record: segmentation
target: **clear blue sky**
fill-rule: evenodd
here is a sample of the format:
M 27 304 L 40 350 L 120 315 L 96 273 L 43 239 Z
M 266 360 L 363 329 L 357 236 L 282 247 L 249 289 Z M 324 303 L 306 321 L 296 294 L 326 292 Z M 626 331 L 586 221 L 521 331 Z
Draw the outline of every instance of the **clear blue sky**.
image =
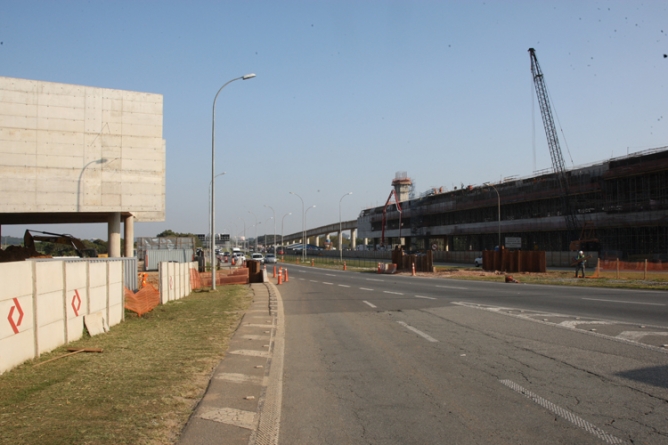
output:
M 1 0 L 0 5 L 0 76 L 14 77 L 164 94 L 164 136 L 167 148 L 166 221 L 159 223 L 136 223 L 136 236 L 151 236 L 165 229 L 198 233 L 208 232 L 208 187 L 211 171 L 211 109 L 215 93 L 224 82 L 247 73 L 257 73 L 256 79 L 229 84 L 220 95 L 216 111 L 216 171 L 228 173 L 217 179 L 217 232 L 240 232 L 246 220 L 247 236 L 255 236 L 253 211 L 261 223 L 258 234 L 263 234 L 273 206 L 279 222 L 285 213 L 285 234 L 301 230 L 301 203 L 289 190 L 302 196 L 308 208 L 308 227 L 338 222 L 340 196 L 352 191 L 342 202 L 343 220 L 354 219 L 363 208 L 384 204 L 396 171 L 407 171 L 421 193 L 431 187 L 473 185 L 515 175 L 522 177 L 552 166 L 534 93 L 527 49 L 534 46 L 563 134 L 559 134 L 567 166 L 589 164 L 643 149 L 668 146 L 668 3 L 664 1 L 455 1 L 56 1 Z M 85 238 L 106 237 L 106 225 L 49 226 Z M 25 227 L 3 226 L 2 235 L 21 235 Z

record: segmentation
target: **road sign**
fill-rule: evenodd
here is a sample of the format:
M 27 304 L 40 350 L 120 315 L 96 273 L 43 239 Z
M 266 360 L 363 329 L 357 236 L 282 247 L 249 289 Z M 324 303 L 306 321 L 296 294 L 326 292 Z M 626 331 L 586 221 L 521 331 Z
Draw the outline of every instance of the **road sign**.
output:
M 510 249 L 520 249 L 522 244 L 522 240 L 521 237 L 505 237 L 505 248 Z

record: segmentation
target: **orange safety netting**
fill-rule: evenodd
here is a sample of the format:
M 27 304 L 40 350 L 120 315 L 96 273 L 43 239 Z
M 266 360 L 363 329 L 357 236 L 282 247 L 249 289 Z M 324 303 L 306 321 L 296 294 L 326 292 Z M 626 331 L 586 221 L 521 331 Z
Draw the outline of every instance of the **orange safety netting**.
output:
M 200 275 L 197 269 L 194 268 L 190 268 L 190 277 L 191 289 L 196 290 L 194 289 L 199 289 L 203 287 L 202 284 Z
M 249 268 L 240 268 L 232 270 L 228 275 L 224 274 L 224 271 L 217 271 L 216 276 L 216 285 L 237 284 L 249 284 Z M 211 287 L 212 278 L 210 272 L 205 272 L 203 273 L 199 273 L 200 281 L 202 287 Z
M 668 271 L 668 263 L 662 262 L 661 261 L 655 262 L 647 261 L 633 262 L 613 260 L 599 260 L 599 266 L 600 270 L 622 270 L 645 271 L 643 270 L 652 271 Z
M 144 314 L 149 312 L 160 303 L 160 292 L 152 284 L 148 283 L 136 293 L 126 288 L 125 289 L 125 308 L 138 314 L 140 317 Z

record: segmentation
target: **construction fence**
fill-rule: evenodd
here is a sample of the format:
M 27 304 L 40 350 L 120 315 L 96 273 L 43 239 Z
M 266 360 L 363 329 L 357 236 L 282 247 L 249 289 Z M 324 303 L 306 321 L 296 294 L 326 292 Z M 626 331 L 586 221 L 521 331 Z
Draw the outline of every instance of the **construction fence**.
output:
M 624 280 L 641 280 L 668 281 L 668 262 L 658 261 L 654 261 L 646 259 L 642 261 L 622 261 L 618 259 L 608 259 L 606 260 L 600 259 L 594 262 L 588 262 L 587 266 L 593 270 L 591 278 L 610 278 Z

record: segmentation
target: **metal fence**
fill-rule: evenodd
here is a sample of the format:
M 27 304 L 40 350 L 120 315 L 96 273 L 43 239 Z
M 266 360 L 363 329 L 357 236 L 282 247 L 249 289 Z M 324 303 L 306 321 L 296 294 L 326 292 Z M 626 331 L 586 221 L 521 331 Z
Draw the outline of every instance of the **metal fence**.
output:
M 30 261 L 44 262 L 51 261 L 80 262 L 80 261 L 93 262 L 114 262 L 121 261 L 123 264 L 123 274 L 124 286 L 130 290 L 134 290 L 138 289 L 138 262 L 137 258 L 131 257 L 107 258 L 89 258 L 67 257 L 62 257 L 58 258 L 31 258 Z

